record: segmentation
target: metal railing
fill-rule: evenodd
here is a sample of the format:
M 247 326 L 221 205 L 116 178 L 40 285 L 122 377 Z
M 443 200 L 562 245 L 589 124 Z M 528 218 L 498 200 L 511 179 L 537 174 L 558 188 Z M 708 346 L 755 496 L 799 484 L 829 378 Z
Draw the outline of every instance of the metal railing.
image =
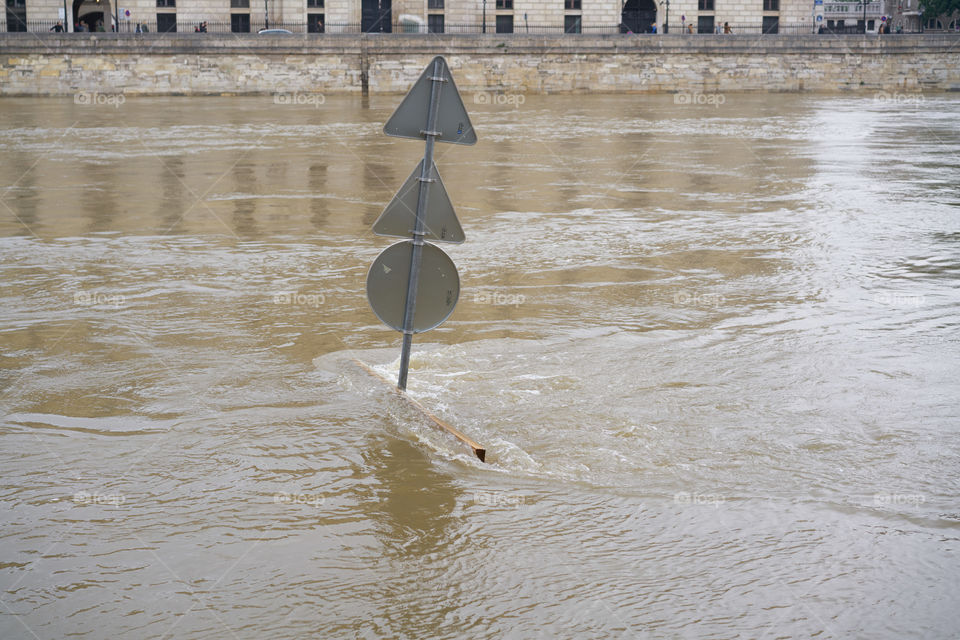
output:
M 583 27 L 580 32 L 575 33 L 565 30 L 563 25 L 530 25 L 515 22 L 511 33 L 497 32 L 495 25 L 488 21 L 485 33 L 504 36 L 515 35 L 598 35 L 627 34 L 626 25 L 614 25 L 595 27 Z M 325 34 L 362 34 L 360 23 L 328 23 L 320 25 L 303 22 L 275 22 L 271 20 L 268 26 L 272 29 L 286 29 L 293 33 L 321 36 Z M 774 32 L 760 24 L 729 24 L 732 35 L 770 36 L 777 35 L 808 35 L 820 31 L 819 26 L 815 28 L 812 22 L 802 23 L 780 24 Z M 264 19 L 254 20 L 251 15 L 248 32 L 233 32 L 234 26 L 231 22 L 219 21 L 215 22 L 207 21 L 207 33 L 214 34 L 233 34 L 239 37 L 256 35 L 259 30 L 264 28 Z M 136 34 L 138 25 L 145 25 L 147 34 L 158 34 L 156 19 L 148 20 L 121 20 L 119 34 Z M 447 23 L 442 33 L 454 35 L 477 35 L 483 33 L 483 25 L 472 23 Z M 669 34 L 693 37 L 700 35 L 697 23 L 681 22 L 669 24 Z M 34 33 L 52 32 L 58 20 L 27 20 L 21 30 Z M 822 30 L 824 34 L 837 35 L 852 35 L 863 34 L 863 27 L 853 24 L 842 27 L 828 28 L 825 19 Z M 175 28 L 178 34 L 193 34 L 200 38 L 206 34 L 195 32 L 200 23 L 178 21 Z M 428 33 L 426 26 L 391 25 L 392 34 Z M 724 27 L 721 21 L 709 34 L 724 33 Z M 927 31 L 932 34 L 957 33 L 954 31 Z M 648 33 L 638 33 L 632 35 L 641 36 L 653 35 Z M 95 35 L 88 31 L 77 35 Z M 0 31 L 0 37 L 9 32 Z M 388 32 L 381 35 L 392 35 Z
M 813 22 L 805 23 L 781 24 L 774 28 L 768 26 L 766 30 L 762 24 L 741 24 L 729 23 L 730 35 L 801 35 L 810 34 L 814 31 Z M 715 22 L 712 29 L 704 33 L 698 33 L 698 22 L 687 22 L 669 23 L 669 33 L 675 35 L 686 35 L 690 36 L 703 35 L 726 35 L 724 22 Z

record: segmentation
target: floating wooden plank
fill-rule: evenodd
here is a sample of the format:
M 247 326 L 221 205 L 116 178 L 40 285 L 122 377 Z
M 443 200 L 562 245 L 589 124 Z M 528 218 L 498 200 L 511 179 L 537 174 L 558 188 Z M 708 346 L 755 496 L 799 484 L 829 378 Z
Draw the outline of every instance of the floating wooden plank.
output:
M 411 397 L 404 391 L 397 388 L 392 381 L 383 376 L 374 369 L 365 363 L 357 359 L 352 359 L 356 364 L 372 376 L 387 383 L 394 392 L 420 411 L 431 421 L 436 425 L 446 431 L 471 448 L 480 461 L 485 462 L 485 448 L 455 428 L 439 418 L 431 412 L 419 402 L 415 399 Z

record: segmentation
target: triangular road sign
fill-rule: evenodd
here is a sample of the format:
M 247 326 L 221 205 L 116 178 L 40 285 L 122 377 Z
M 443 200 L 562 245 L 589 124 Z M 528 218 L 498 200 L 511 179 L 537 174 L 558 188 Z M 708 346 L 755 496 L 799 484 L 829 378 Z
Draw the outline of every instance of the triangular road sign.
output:
M 384 126 L 384 134 L 391 136 L 425 140 L 432 87 L 432 79 L 435 63 L 439 61 L 440 76 L 444 81 L 441 88 L 436 128 L 440 133 L 434 140 L 444 142 L 467 145 L 476 144 L 477 137 L 446 62 L 443 57 L 437 56 L 427 67 L 393 114 Z
M 425 239 L 460 244 L 465 241 L 465 235 L 441 179 L 436 165 L 432 164 L 430 179 L 434 182 L 424 183 L 419 182 L 423 164 L 422 158 L 416 168 L 384 210 L 373 226 L 373 230 L 376 235 L 409 238 L 415 226 L 420 184 L 431 185 L 424 220 Z

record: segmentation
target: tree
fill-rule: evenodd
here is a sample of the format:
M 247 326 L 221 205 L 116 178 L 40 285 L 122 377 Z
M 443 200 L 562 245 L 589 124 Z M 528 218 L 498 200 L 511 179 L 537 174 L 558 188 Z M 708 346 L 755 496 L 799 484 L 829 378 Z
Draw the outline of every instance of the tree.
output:
M 922 0 L 922 10 L 924 19 L 951 17 L 955 14 L 960 12 L 960 0 Z

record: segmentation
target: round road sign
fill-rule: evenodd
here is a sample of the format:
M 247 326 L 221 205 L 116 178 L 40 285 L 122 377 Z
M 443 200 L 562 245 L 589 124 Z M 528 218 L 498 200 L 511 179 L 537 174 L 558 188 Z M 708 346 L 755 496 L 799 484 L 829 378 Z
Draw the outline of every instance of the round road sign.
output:
M 414 333 L 421 333 L 436 327 L 446 320 L 453 311 L 459 296 L 459 278 L 455 265 L 446 253 L 431 243 L 424 243 L 417 290 L 413 327 Z M 402 331 L 412 255 L 413 241 L 407 240 L 391 245 L 380 254 L 371 266 L 367 276 L 367 296 L 373 311 L 384 324 L 398 331 Z

